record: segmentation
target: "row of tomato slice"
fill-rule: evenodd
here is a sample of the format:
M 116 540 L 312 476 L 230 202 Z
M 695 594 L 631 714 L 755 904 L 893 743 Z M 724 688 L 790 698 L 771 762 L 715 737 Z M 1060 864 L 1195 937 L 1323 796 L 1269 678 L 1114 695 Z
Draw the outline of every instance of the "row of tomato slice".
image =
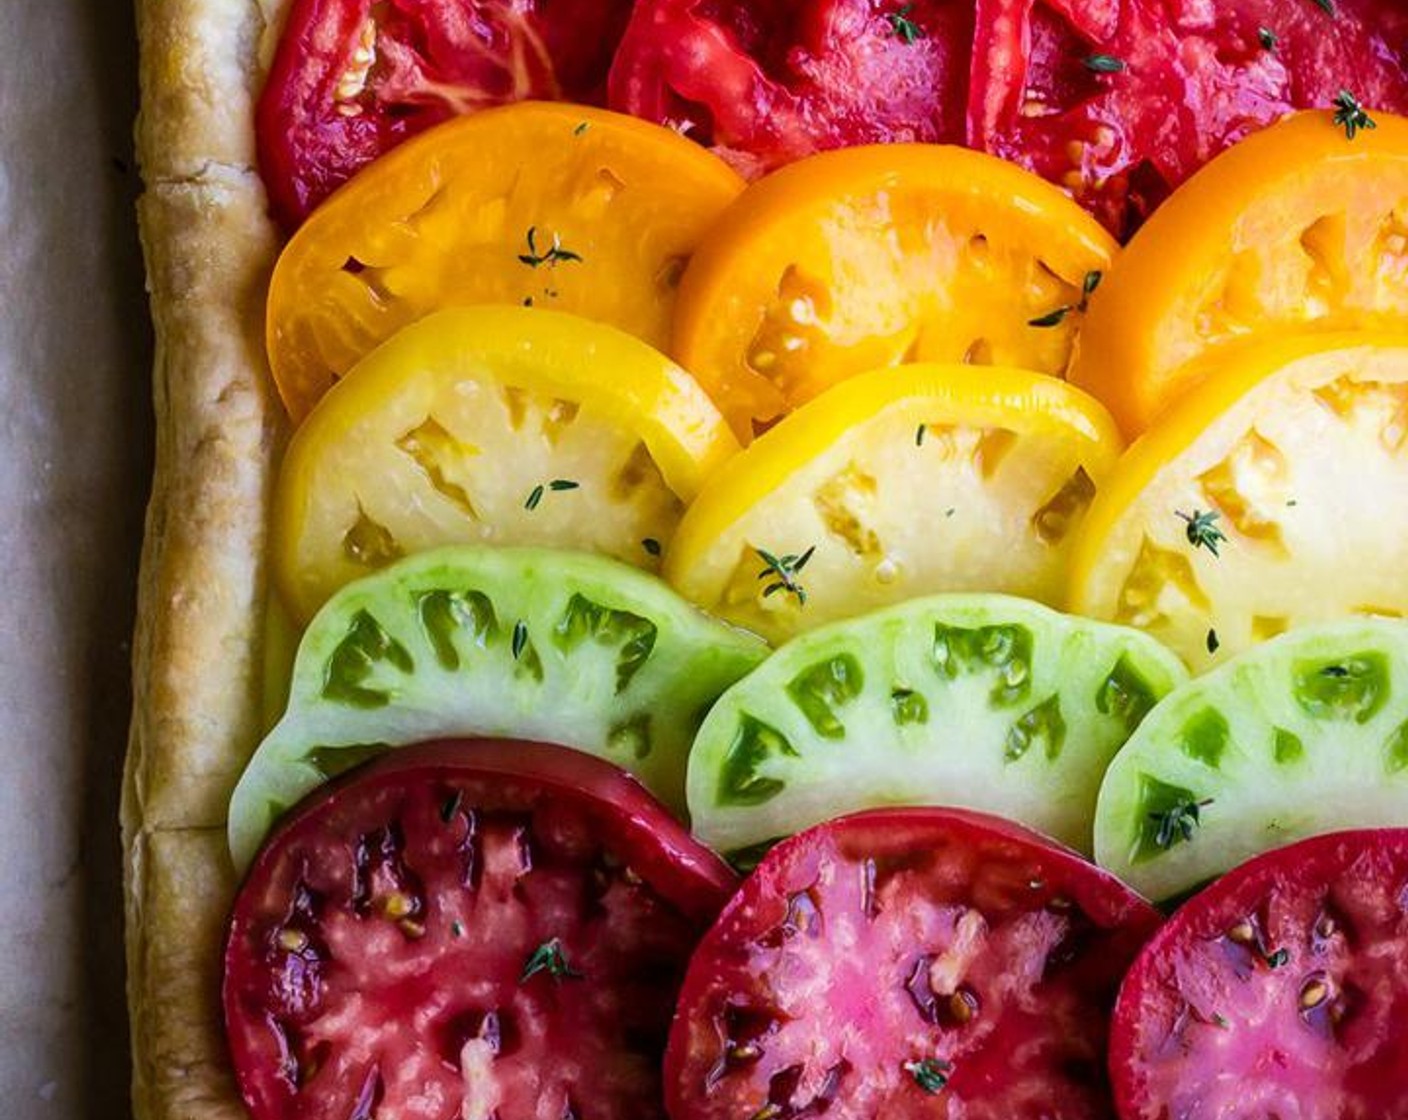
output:
M 1117 235 L 1130 231 L 1191 173 L 1227 146 L 1296 108 L 1324 107 L 1347 85 L 1364 103 L 1399 112 L 1408 110 L 1408 70 L 1400 48 L 1408 23 L 1395 0 L 1239 0 L 1235 3 L 1174 5 L 1146 0 L 718 0 L 293 0 L 258 114 L 261 167 L 279 218 L 292 230 L 336 185 L 404 139 L 452 116 L 523 98 L 583 100 L 674 127 L 752 176 L 826 149 L 892 141 L 964 143 L 1021 164 L 1068 190 Z
M 1158 1120 L 1165 1117 L 1402 1116 L 1408 1041 L 1396 1025 L 1407 1006 L 1402 888 L 1408 877 L 1408 831 L 1339 832 L 1275 851 L 1230 873 L 1167 921 L 1116 879 L 1031 832 L 998 818 L 954 809 L 884 809 L 832 820 L 776 846 L 743 884 L 619 770 L 568 748 L 479 740 L 408 748 L 308 800 L 258 859 L 235 909 L 225 961 L 225 1018 L 244 1097 L 257 1120 L 351 1116 L 427 1120 L 505 1117 L 707 1120 L 836 1116 L 1027 1118 Z

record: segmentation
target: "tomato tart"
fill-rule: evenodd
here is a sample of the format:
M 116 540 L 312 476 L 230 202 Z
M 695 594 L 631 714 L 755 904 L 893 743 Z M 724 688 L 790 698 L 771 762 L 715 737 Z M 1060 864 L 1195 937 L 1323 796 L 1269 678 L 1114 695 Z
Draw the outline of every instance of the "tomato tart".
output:
M 1376 962 L 1408 956 L 1408 587 L 1408 14 L 1389 0 L 141 0 L 140 223 L 155 332 L 156 467 L 142 563 L 132 731 L 122 799 L 135 1115 L 141 1120 L 869 1120 L 1143 1120 L 1281 1116 L 1408 1118 L 1399 1014 L 1408 980 Z

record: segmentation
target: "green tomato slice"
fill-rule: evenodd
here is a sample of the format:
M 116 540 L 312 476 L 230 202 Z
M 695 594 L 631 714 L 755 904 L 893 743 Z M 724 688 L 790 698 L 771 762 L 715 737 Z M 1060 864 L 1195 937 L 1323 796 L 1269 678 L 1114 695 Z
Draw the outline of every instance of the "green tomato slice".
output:
M 953 804 L 1009 816 L 1089 854 L 1095 798 L 1107 763 L 1149 710 L 1188 675 L 1180 662 L 1154 639 L 1131 629 L 1075 618 L 1023 599 L 993 595 L 940 595 L 816 629 L 785 645 L 760 667 L 723 694 L 701 727 L 689 760 L 687 795 L 693 825 L 699 838 L 734 856 L 845 812 L 885 806 Z
M 654 577 L 607 558 L 548 550 L 454 547 L 418 555 L 343 588 L 317 613 L 298 647 L 287 711 L 255 752 L 233 795 L 229 820 L 230 845 L 237 867 L 245 867 L 276 818 L 318 785 L 385 749 L 448 736 L 489 736 L 541 740 L 575 747 L 627 768 L 668 805 L 680 809 L 689 744 L 709 703 L 767 656 L 764 642 L 704 615 Z
M 1098 862 L 1154 900 L 1181 894 L 1265 851 L 1309 836 L 1343 829 L 1408 825 L 1408 624 L 1389 620 L 1354 620 L 1295 631 L 1261 645 L 1174 692 L 1153 711 L 1111 764 L 1098 797 L 1094 845 Z

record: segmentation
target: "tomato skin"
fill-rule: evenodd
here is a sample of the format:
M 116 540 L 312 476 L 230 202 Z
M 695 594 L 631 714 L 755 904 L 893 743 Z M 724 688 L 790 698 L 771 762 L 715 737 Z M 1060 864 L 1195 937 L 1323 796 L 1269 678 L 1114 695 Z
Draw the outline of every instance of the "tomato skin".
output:
M 1110 1065 L 1122 1120 L 1203 1120 L 1274 1115 L 1332 1120 L 1401 1120 L 1408 1112 L 1408 1033 L 1401 1028 L 1408 1013 L 1408 931 L 1402 914 L 1408 874 L 1408 829 L 1350 831 L 1321 836 L 1259 856 L 1224 876 L 1184 905 L 1141 951 L 1121 989 L 1112 1027 Z
M 878 142 L 960 142 L 974 14 L 968 1 L 922 0 L 906 5 L 877 4 L 871 0 L 773 0 L 765 4 L 729 0 L 638 0 L 610 73 L 609 94 L 611 107 L 662 123 L 671 123 L 716 151 L 750 177 L 823 150 Z M 902 8 L 909 25 L 897 23 Z
M 630 0 L 553 0 L 550 19 L 543 0 L 514 3 L 490 0 L 294 0 L 257 109 L 256 130 L 260 163 L 275 218 L 291 232 L 323 199 L 365 165 L 409 137 L 455 114 L 537 96 L 602 103 L 606 71 L 630 10 Z
M 1111 876 L 1020 826 L 978 812 L 929 808 L 872 811 L 848 816 L 799 834 L 774 848 L 731 901 L 693 955 L 666 1052 L 666 1099 L 671 1120 L 717 1120 L 754 1115 L 772 1103 L 779 1119 L 824 1113 L 839 1118 L 963 1116 L 966 1120 L 1113 1117 L 1103 1072 L 1106 1015 L 1124 968 L 1160 921 L 1154 910 Z M 941 1090 L 925 1092 L 912 1064 L 927 1057 L 946 1076 Z M 928 907 L 898 892 L 906 883 L 928 893 Z M 941 995 L 933 986 L 941 975 L 952 987 Z
M 663 1044 L 669 1004 L 689 947 L 732 890 L 734 876 L 719 859 L 693 841 L 633 779 L 609 765 L 561 747 L 506 741 L 451 741 L 400 751 L 327 787 L 295 812 L 262 850 L 238 896 L 226 945 L 223 999 L 229 1040 L 242 1094 L 255 1120 L 343 1120 L 371 1097 L 400 1120 L 436 1120 L 488 1099 L 521 1116 L 527 1102 L 593 1099 L 599 1114 L 623 1120 L 659 1116 L 658 1048 Z M 569 975 L 527 975 L 528 961 L 551 937 L 559 937 Z

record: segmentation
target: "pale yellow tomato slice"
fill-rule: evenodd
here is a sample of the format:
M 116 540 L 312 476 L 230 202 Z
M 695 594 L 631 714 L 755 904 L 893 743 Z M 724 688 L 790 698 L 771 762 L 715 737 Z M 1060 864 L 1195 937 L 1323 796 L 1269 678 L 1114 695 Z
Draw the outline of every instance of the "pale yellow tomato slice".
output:
M 1174 193 L 1132 239 L 1092 299 L 1070 374 L 1071 380 L 1103 400 L 1130 439 L 1187 390 L 1206 367 L 1194 361 L 1210 347 L 1256 335 L 1273 336 L 1307 328 L 1397 328 L 1408 314 L 1408 119 L 1375 112 L 1376 128 L 1357 130 L 1351 140 L 1329 111 L 1302 113 L 1252 135 L 1217 157 Z
M 829 152 L 791 165 L 750 186 L 722 215 L 693 259 L 682 284 L 674 334 L 674 354 L 709 391 L 742 438 L 849 376 L 903 362 L 950 362 L 1010 366 L 1064 375 L 1087 294 L 1113 259 L 1117 245 L 1098 223 L 1061 191 L 1015 165 L 985 154 L 938 145 L 894 144 Z
M 785 419 L 720 469 L 690 507 L 666 556 L 665 577 L 701 607 L 772 640 L 918 596 L 945 591 L 994 591 L 1054 602 L 1062 597 L 1072 533 L 1122 448 L 1112 421 L 1097 402 L 1053 377 L 1023 371 L 955 365 L 913 365 L 874 372 L 843 382 Z
M 1408 335 L 1305 334 L 1222 349 L 1199 372 L 1199 385 L 1179 401 L 1126 454 L 1091 509 L 1077 542 L 1070 605 L 1077 612 L 1146 629 L 1198 670 L 1296 626 L 1355 615 L 1400 616 L 1408 607 Z
M 395 331 L 437 309 L 487 303 L 516 303 L 570 312 L 614 325 L 661 349 L 666 346 L 680 275 L 714 218 L 742 189 L 743 181 L 719 159 L 670 130 L 618 114 L 574 105 L 525 102 L 453 119 L 407 142 L 371 164 L 318 208 L 287 245 L 273 274 L 268 304 L 267 345 L 276 383 L 292 417 L 298 421 L 337 378 Z
M 665 356 L 619 330 L 558 312 L 491 306 L 444 311 L 405 329 L 366 358 L 326 396 L 295 435 L 283 465 L 274 502 L 274 566 L 276 579 L 294 616 L 304 622 L 338 587 L 401 556 L 444 545 L 467 543 L 553 546 L 606 554 L 653 571 L 687 504 L 709 474 L 739 449 L 725 422 L 694 380 Z

